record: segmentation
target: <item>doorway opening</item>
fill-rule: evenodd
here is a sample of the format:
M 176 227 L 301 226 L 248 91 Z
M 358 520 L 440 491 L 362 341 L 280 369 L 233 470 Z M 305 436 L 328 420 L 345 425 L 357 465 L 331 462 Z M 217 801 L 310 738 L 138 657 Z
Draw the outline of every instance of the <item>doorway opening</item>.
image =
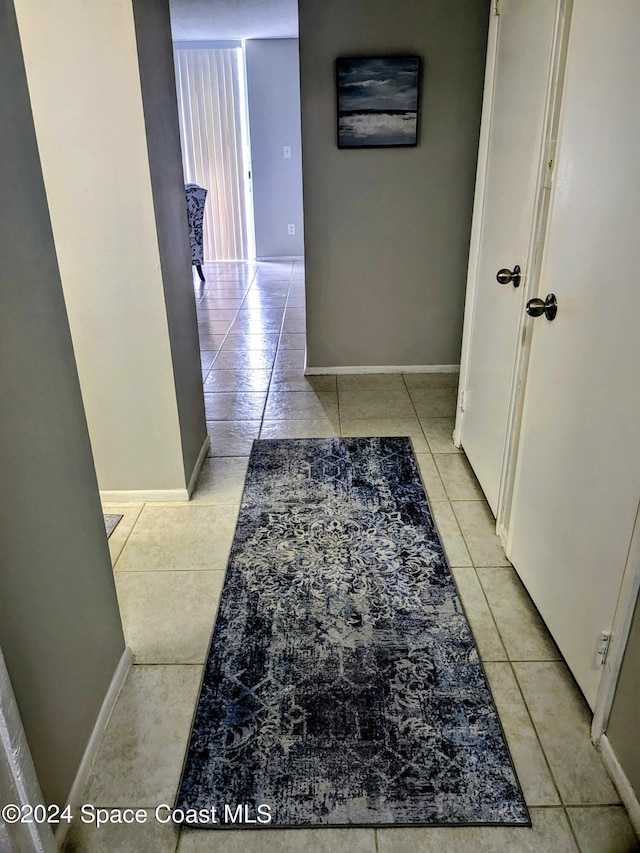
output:
M 251 201 L 251 169 L 244 45 L 240 42 L 181 42 L 174 45 L 175 71 L 179 121 L 185 183 L 195 183 L 207 189 L 206 213 L 203 224 L 203 240 L 204 258 L 209 261 L 231 260 L 238 261 L 254 260 L 255 254 L 253 207 Z

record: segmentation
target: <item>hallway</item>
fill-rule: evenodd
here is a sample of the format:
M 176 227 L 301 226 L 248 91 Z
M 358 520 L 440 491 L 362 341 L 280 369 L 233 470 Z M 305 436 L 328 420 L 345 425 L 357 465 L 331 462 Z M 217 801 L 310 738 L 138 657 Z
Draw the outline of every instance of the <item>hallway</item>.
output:
M 489 509 L 466 459 L 451 443 L 456 397 L 457 373 L 304 376 L 304 268 L 298 261 L 272 263 L 205 263 L 206 283 L 195 282 L 210 451 L 190 503 L 105 504 L 105 511 L 124 514 L 109 541 L 125 635 L 136 658 L 97 754 L 83 802 L 102 807 L 134 807 L 150 810 L 150 821 L 139 825 L 73 826 L 65 850 L 164 853 L 314 851 L 326 853 L 422 853 L 476 850 L 542 853 L 630 853 L 637 843 L 625 812 L 589 738 L 590 714 L 555 646 L 498 543 Z M 534 824 L 532 828 L 244 830 L 213 832 L 193 830 L 177 834 L 171 824 L 157 823 L 152 812 L 159 804 L 173 805 L 236 520 L 252 439 L 325 436 L 410 435 L 431 506 L 491 687 Z

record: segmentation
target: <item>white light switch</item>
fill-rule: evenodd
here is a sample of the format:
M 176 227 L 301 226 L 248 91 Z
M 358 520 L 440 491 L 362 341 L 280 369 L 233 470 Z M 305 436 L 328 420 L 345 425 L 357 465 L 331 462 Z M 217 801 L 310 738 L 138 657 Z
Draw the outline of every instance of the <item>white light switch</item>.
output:
M 284 159 L 291 159 L 291 146 L 284 146 L 283 149 L 284 155 Z

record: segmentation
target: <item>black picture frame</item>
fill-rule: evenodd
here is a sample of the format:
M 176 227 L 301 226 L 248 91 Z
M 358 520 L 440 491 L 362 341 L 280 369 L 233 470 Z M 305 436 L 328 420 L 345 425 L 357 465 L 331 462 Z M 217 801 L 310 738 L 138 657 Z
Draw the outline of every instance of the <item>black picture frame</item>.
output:
M 378 56 L 374 57 L 337 57 L 336 62 L 337 144 L 339 149 L 414 147 L 418 144 L 419 108 L 421 77 L 421 62 L 419 56 Z

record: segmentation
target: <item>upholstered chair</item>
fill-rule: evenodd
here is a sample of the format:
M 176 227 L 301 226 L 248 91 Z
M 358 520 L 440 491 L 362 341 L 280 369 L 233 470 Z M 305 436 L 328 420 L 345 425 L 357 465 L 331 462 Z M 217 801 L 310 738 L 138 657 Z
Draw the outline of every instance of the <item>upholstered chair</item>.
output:
M 203 256 L 203 219 L 205 202 L 208 190 L 194 183 L 190 183 L 185 185 L 191 251 L 192 265 L 196 267 L 200 280 L 204 282 L 205 278 L 202 270 Z

